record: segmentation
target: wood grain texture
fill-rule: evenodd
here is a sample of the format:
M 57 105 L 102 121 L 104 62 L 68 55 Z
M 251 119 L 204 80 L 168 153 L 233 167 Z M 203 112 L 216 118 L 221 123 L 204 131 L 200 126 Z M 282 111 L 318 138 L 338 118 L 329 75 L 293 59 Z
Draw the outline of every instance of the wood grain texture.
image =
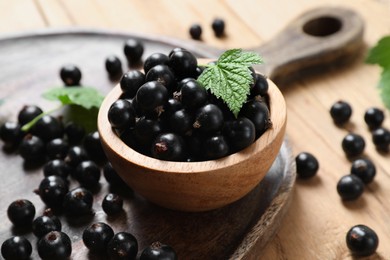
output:
M 308 181 L 298 181 L 291 206 L 277 236 L 266 248 L 251 259 L 353 259 L 345 245 L 345 234 L 352 225 L 363 223 L 370 226 L 377 231 L 380 241 L 377 254 L 368 259 L 390 259 L 390 250 L 387 246 L 390 242 L 390 228 L 388 224 L 390 191 L 389 154 L 378 154 L 371 142 L 371 136 L 362 118 L 365 109 L 374 106 L 384 109 L 386 117 L 384 126 L 390 128 L 389 112 L 385 109 L 379 97 L 376 86 L 380 75 L 380 69 L 374 66 L 364 64 L 364 50 L 355 62 L 347 67 L 334 69 L 314 78 L 303 78 L 290 84 L 283 90 L 289 112 L 287 130 L 294 154 L 303 151 L 309 151 L 316 155 L 320 163 L 320 170 L 317 177 Z M 277 1 L 269 0 L 219 0 L 206 3 L 205 12 L 200 5 L 199 12 L 183 12 L 187 15 L 172 15 L 166 18 L 165 26 L 141 15 L 148 12 L 150 5 L 138 0 L 134 8 L 126 1 L 118 1 L 117 5 L 112 7 L 106 17 L 116 22 L 101 25 L 116 30 L 124 28 L 135 29 L 147 33 L 159 33 L 183 39 L 189 39 L 186 30 L 177 28 L 201 19 L 205 30 L 204 42 L 213 46 L 221 48 L 243 47 L 248 48 L 256 46 L 269 40 L 282 30 L 290 21 L 305 11 L 317 6 L 341 6 L 350 8 L 361 14 L 365 22 L 364 41 L 367 47 L 371 46 L 381 37 L 390 33 L 390 0 L 298 0 L 294 1 L 284 0 Z M 355 131 L 363 135 L 367 143 L 365 154 L 375 162 L 378 170 L 375 182 L 368 186 L 360 199 L 354 202 L 344 203 L 338 198 L 335 185 L 341 176 L 348 173 L 351 163 L 344 155 L 340 147 L 341 138 L 349 131 Z M 60 26 L 60 23 L 46 25 L 42 22 L 36 22 L 34 14 L 30 19 L 21 9 L 14 9 L 21 1 L 0 0 L 1 4 L 10 7 L 0 9 L 2 20 L 1 32 L 18 31 L 49 26 Z M 353 113 L 350 124 L 343 128 L 339 128 L 333 125 L 328 112 L 331 105 L 338 99 L 344 99 L 353 105 Z M 222 13 L 235 14 L 226 18 L 228 25 L 246 30 L 236 30 L 223 39 L 214 38 L 207 25 L 214 15 Z M 197 2 L 189 0 L 164 1 L 165 9 L 174 6 L 190 10 Z M 85 26 L 82 16 L 89 15 L 87 10 L 72 13 L 78 22 L 74 22 L 74 26 Z M 65 7 L 59 11 L 59 16 L 70 10 Z M 132 17 L 137 17 L 136 24 L 124 24 L 130 22 Z M 9 10 L 17 10 L 13 17 L 9 17 Z M 12 22 L 14 17 L 19 17 L 17 22 Z M 67 2 L 57 0 L 53 2 Z M 70 22 L 65 20 L 64 25 Z

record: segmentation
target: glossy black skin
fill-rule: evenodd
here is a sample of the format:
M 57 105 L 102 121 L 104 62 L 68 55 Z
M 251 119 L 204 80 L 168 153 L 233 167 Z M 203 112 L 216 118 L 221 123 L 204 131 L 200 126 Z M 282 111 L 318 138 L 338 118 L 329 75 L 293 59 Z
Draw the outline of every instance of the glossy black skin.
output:
M 224 136 L 222 135 L 213 135 L 208 137 L 207 137 L 203 140 L 202 145 L 202 155 L 204 160 L 213 160 L 221 158 L 229 154 L 229 147 L 227 142 Z
M 2 243 L 1 248 L 1 254 L 5 260 L 25 260 L 30 259 L 30 258 L 32 251 L 32 246 L 29 240 L 23 237 L 19 236 L 14 236 L 12 237 L 7 239 Z
M 124 53 L 130 65 L 132 64 L 136 64 L 140 62 L 144 51 L 144 47 L 142 42 L 138 40 L 134 39 L 129 39 L 125 42 L 124 49 Z
M 120 85 L 121 89 L 127 98 L 131 98 L 135 97 L 136 93 L 141 86 L 145 83 L 145 74 L 138 70 L 130 70 L 122 75 L 120 82 Z
M 340 196 L 343 200 L 355 200 L 361 196 L 364 190 L 364 184 L 360 178 L 354 175 L 350 174 L 351 175 L 346 175 L 340 178 L 340 179 L 337 184 L 337 191 Z
M 121 74 L 122 74 L 122 63 L 120 59 L 117 56 L 111 55 L 107 57 L 105 61 L 105 68 L 109 75 L 111 76 L 115 76 Z
M 120 232 L 116 234 L 113 237 L 110 241 L 107 246 L 107 253 L 111 260 L 135 260 L 138 252 L 138 243 L 136 238 L 131 234 L 127 232 Z
M 101 174 L 101 172 L 100 168 L 95 162 L 90 160 L 85 160 L 87 161 L 83 161 L 76 167 L 75 172 L 75 177 L 83 187 L 89 188 L 93 188 L 98 186 Z
M 118 129 L 123 129 L 132 127 L 135 123 L 135 112 L 130 102 L 126 99 L 119 99 L 114 102 L 110 107 L 108 113 L 108 119 L 112 127 Z
M 295 158 L 297 172 L 297 176 L 301 178 L 309 178 L 314 176 L 317 174 L 319 167 L 319 163 L 317 159 L 313 154 L 306 152 L 300 152 Z
M 64 160 L 66 163 L 72 167 L 77 167 L 81 162 L 89 159 L 88 155 L 83 146 L 77 145 L 70 147 L 67 155 Z
M 247 147 L 252 144 L 255 140 L 256 136 L 256 132 L 254 124 L 248 118 L 240 117 L 235 120 L 232 120 L 225 122 L 222 132 L 229 144 L 230 150 L 230 154 L 241 150 Z
M 50 115 L 46 115 L 39 119 L 36 123 L 31 129 L 31 133 L 39 137 L 45 142 L 47 142 L 53 139 L 58 138 L 62 138 L 64 134 L 64 129 L 63 125 L 59 120 L 54 117 Z
M 59 231 L 51 231 L 45 235 L 38 241 L 37 245 L 38 253 L 41 258 L 45 260 L 49 260 L 58 259 L 58 260 L 67 259 L 71 256 L 72 250 L 72 243 L 69 237 L 66 233 Z
M 37 192 L 41 199 L 48 207 L 52 208 L 56 208 L 61 207 L 62 204 L 65 196 L 68 193 L 69 189 L 68 183 L 62 177 L 54 175 L 52 175 L 44 178 L 40 183 Z
M 149 151 L 150 150 L 150 146 L 155 137 L 160 133 L 161 133 L 163 128 L 161 122 L 158 120 L 149 119 L 145 118 L 141 118 L 136 124 L 134 130 L 133 135 L 137 143 L 145 148 L 147 147 Z
M 21 125 L 16 122 L 12 122 L 8 121 L 10 122 L 5 122 L 0 128 L 0 139 L 3 141 L 6 146 L 11 147 L 17 147 L 22 139 L 24 135 L 24 133 L 21 129 Z
M 22 140 L 19 146 L 19 153 L 24 160 L 27 161 L 32 162 L 41 161 L 45 156 L 45 144 L 42 140 L 42 139 L 36 136 L 28 134 Z
M 162 113 L 160 118 L 162 118 L 168 120 L 171 115 L 177 111 L 183 109 L 183 107 L 182 103 L 178 100 L 174 98 L 170 98 L 165 104 L 163 107 L 163 113 Z
M 32 230 L 35 236 L 39 238 L 43 237 L 43 236 L 52 231 L 61 231 L 62 227 L 62 225 L 58 217 L 54 216 L 55 215 L 50 216 L 42 215 L 44 216 L 40 216 L 35 219 L 34 220 L 32 224 Z
M 30 226 L 35 216 L 36 211 L 35 208 L 34 204 L 30 201 L 25 199 L 20 199 L 13 201 L 8 207 L 7 211 L 7 215 L 9 219 L 13 224 L 14 226 L 21 227 L 26 227 Z
M 19 111 L 18 116 L 18 121 L 21 126 L 28 123 L 29 122 L 42 113 L 43 113 L 43 110 L 39 107 L 35 105 L 26 105 Z
M 80 81 L 82 76 L 82 74 L 79 68 L 75 65 L 71 64 L 66 64 L 68 65 L 64 65 L 60 70 L 60 77 L 66 86 L 75 86 L 80 85 Z
M 176 89 L 176 81 L 175 76 L 172 70 L 166 65 L 157 65 L 151 68 L 150 68 L 145 77 L 146 82 L 153 81 L 157 81 L 164 85 L 167 89 L 169 93 L 173 93 Z
M 339 100 L 332 105 L 330 109 L 330 114 L 335 124 L 340 125 L 344 124 L 349 121 L 350 118 L 352 114 L 352 108 L 349 103 L 345 102 L 347 101 Z
M 183 79 L 179 84 L 180 93 L 179 95 L 179 99 L 184 107 L 188 109 L 193 110 L 198 108 L 205 104 L 208 99 L 208 95 L 206 89 L 199 84 L 196 80 L 191 78 L 186 78 L 188 79 Z
M 147 82 L 138 89 L 137 93 L 135 98 L 136 98 L 137 105 L 144 110 L 149 112 L 155 110 L 157 107 L 162 106 L 167 102 L 168 98 L 169 97 L 167 88 L 161 83 L 160 83 L 156 81 L 150 81 L 148 82 Z
M 383 127 L 380 127 L 372 131 L 372 140 L 377 150 L 385 152 L 387 152 L 389 151 L 390 141 L 390 131 L 387 129 Z
M 375 107 L 371 107 L 366 110 L 364 116 L 364 120 L 368 127 L 372 130 L 380 127 L 382 124 L 385 118 L 385 116 L 383 110 L 380 109 Z
M 65 158 L 67 154 L 69 149 L 69 145 L 67 141 L 65 139 L 61 138 L 57 138 L 50 140 L 46 145 L 46 154 L 49 159 L 63 159 Z
M 93 197 L 92 193 L 88 190 L 84 188 L 80 187 L 73 189 L 66 194 L 64 198 L 63 207 L 63 211 L 69 216 L 74 216 L 76 217 L 90 214 L 92 213 Z
M 377 248 L 379 243 L 379 239 L 375 231 L 365 225 L 355 225 L 349 229 L 346 235 L 346 243 L 349 249 L 354 256 L 362 257 L 366 256 L 370 256 L 375 254 Z
M 202 31 L 202 26 L 201 28 L 200 24 L 195 24 L 191 25 L 189 29 L 189 33 L 192 39 L 196 40 L 200 40 L 201 39 Z
M 208 104 L 203 106 L 198 109 L 197 110 L 195 114 L 195 120 L 193 126 L 194 128 L 202 133 L 208 134 L 209 133 L 214 133 L 222 129 L 222 128 L 224 121 L 223 113 L 219 107 L 213 104 Z
M 373 162 L 369 159 L 364 158 L 360 158 L 353 161 L 351 167 L 351 174 L 353 174 L 360 178 L 365 184 L 368 184 L 372 182 L 376 174 L 376 168 Z
M 83 143 L 84 147 L 89 157 L 94 161 L 99 164 L 105 161 L 106 160 L 106 156 L 103 149 L 100 138 L 99 132 L 98 131 L 94 131 L 89 133 L 85 136 Z
M 105 223 L 101 222 L 96 222 L 98 223 L 94 223 L 88 227 L 83 231 L 82 238 L 85 245 L 89 250 L 96 253 L 99 252 L 106 252 L 107 246 L 110 241 L 114 236 L 114 232 L 113 230 L 110 226 Z
M 68 143 L 73 145 L 78 144 L 81 142 L 84 137 L 86 133 L 85 128 L 82 126 L 76 123 L 72 122 L 68 122 L 65 126 L 64 132 L 67 139 Z
M 169 65 L 178 79 L 182 79 L 190 77 L 195 77 L 197 68 L 197 60 L 195 56 L 190 52 L 186 50 L 181 49 L 177 49 L 176 51 L 173 50 L 169 56 Z
M 53 159 L 55 160 L 51 160 L 45 163 L 43 167 L 43 172 L 45 177 L 55 175 L 53 176 L 58 176 L 63 178 L 65 181 L 68 177 L 72 169 L 64 160 L 60 159 Z
M 177 260 L 178 258 L 176 253 L 172 247 L 168 245 L 160 243 L 161 242 L 154 242 L 143 250 L 140 256 L 140 260 L 162 260 L 160 259 L 169 260 Z
M 224 36 L 225 30 L 225 23 L 223 19 L 217 18 L 215 19 L 214 19 L 211 26 L 213 30 L 216 37 L 220 37 Z
M 185 134 L 190 132 L 192 128 L 193 119 L 191 113 L 184 109 L 180 109 L 171 115 L 168 120 L 169 124 L 169 129 L 173 132 L 181 135 L 185 135 Z
M 241 110 L 239 115 L 247 118 L 251 120 L 255 127 L 256 131 L 256 133 L 258 136 L 265 132 L 270 126 L 270 120 L 269 122 L 270 114 L 267 104 L 265 102 L 254 99 L 253 99 L 244 104 Z
M 115 215 L 123 211 L 123 199 L 118 194 L 110 193 L 103 198 L 102 204 L 102 208 L 104 212 L 108 215 Z
M 250 98 L 254 98 L 256 96 L 261 95 L 259 96 L 264 96 L 267 94 L 269 87 L 268 81 L 264 75 L 257 73 L 255 73 L 254 82 L 253 86 L 251 86 L 250 93 Z
M 152 149 L 151 153 L 153 157 L 158 159 L 172 161 L 180 161 L 184 159 L 186 155 L 186 149 L 184 140 L 181 136 L 173 133 L 162 133 L 156 137 L 152 144 Z
M 145 59 L 143 69 L 144 67 L 144 72 L 146 73 L 153 67 L 157 65 L 168 65 L 169 58 L 168 57 L 168 56 L 162 53 L 153 53 Z
M 343 138 L 342 143 L 342 148 L 345 153 L 348 157 L 355 157 L 362 154 L 364 150 L 365 146 L 365 142 L 362 136 L 357 134 L 351 133 L 349 133 Z

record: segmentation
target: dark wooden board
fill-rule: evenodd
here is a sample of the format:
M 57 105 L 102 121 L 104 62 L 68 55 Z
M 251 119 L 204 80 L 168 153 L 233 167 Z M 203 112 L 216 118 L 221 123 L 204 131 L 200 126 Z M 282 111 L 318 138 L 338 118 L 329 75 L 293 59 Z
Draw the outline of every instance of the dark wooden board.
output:
M 93 222 L 102 221 L 111 225 L 115 232 L 124 231 L 132 232 L 138 240 L 140 251 L 149 244 L 157 240 L 172 245 L 178 253 L 180 259 L 238 259 L 256 256 L 277 231 L 291 199 L 291 192 L 295 179 L 295 165 L 286 140 L 273 166 L 263 181 L 249 194 L 241 200 L 221 209 L 203 213 L 186 213 L 163 209 L 147 202 L 136 194 L 126 191 L 121 194 L 125 197 L 124 213 L 116 217 L 107 217 L 101 208 L 101 201 L 110 188 L 103 176 L 100 181 L 102 188 L 95 194 L 94 207 L 95 214 L 92 218 L 73 221 L 61 217 L 64 231 L 70 236 L 73 242 L 72 259 L 106 259 L 103 257 L 89 254 L 81 239 L 83 230 Z M 65 32 L 42 31 L 0 39 L 0 98 L 5 100 L 0 107 L 0 121 L 15 121 L 18 112 L 25 104 L 37 104 L 46 110 L 58 105 L 43 99 L 40 95 L 50 87 L 62 85 L 59 75 L 59 68 L 66 63 L 73 63 L 78 65 L 83 72 L 82 85 L 97 87 L 103 93 L 107 93 L 118 81 L 108 79 L 104 66 L 104 59 L 111 54 L 115 54 L 123 61 L 123 71 L 128 69 L 123 53 L 123 44 L 126 39 L 134 37 L 141 39 L 145 45 L 145 57 L 155 52 L 169 53 L 172 48 L 179 46 L 184 47 L 192 51 L 199 57 L 213 58 L 219 51 L 194 43 L 146 36 L 104 31 L 96 31 L 74 30 Z M 38 217 L 45 208 L 39 197 L 34 192 L 43 176 L 41 167 L 32 168 L 27 166 L 16 152 L 8 153 L 3 150 L 0 154 L 0 189 L 1 193 L 0 206 L 0 242 L 13 235 L 23 235 L 29 238 L 33 245 L 33 259 L 38 258 L 35 244 L 37 240 L 29 230 L 18 230 L 13 228 L 7 217 L 6 211 L 9 204 L 16 199 L 25 198 L 31 200 L 36 206 Z M 78 185 L 73 182 L 72 187 Z

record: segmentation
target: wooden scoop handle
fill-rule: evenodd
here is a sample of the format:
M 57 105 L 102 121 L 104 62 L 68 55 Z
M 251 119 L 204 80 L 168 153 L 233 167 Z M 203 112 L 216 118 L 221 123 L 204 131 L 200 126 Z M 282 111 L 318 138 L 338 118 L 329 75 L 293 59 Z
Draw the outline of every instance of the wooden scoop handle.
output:
M 363 39 L 364 23 L 362 19 L 358 14 L 351 10 L 337 7 L 323 7 L 311 10 L 303 14 L 293 21 L 273 39 L 261 46 L 251 49 L 260 54 L 264 60 L 264 64 L 257 66 L 255 69 L 265 74 L 271 79 L 279 84 L 284 82 L 289 79 L 301 76 L 304 72 L 316 70 L 320 71 L 325 68 L 342 63 L 356 56 L 361 50 L 363 46 Z

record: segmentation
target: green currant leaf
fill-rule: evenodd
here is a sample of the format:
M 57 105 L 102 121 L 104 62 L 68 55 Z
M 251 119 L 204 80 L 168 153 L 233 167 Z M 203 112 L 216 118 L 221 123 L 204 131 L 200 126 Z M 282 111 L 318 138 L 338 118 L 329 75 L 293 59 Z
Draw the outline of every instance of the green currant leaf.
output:
M 386 36 L 379 40 L 377 44 L 369 50 L 368 55 L 366 59 L 366 62 L 372 64 L 377 64 L 382 67 L 385 68 L 389 68 L 390 66 L 390 36 Z
M 56 100 L 60 101 L 64 105 L 78 105 L 87 109 L 95 108 L 99 108 L 104 98 L 95 88 L 85 87 L 59 87 L 57 88 L 53 88 L 44 93 L 43 97 L 49 100 Z
M 250 86 L 253 82 L 253 78 L 250 70 L 248 67 L 253 65 L 262 63 L 262 59 L 258 54 L 250 52 L 245 52 L 240 49 L 233 49 L 225 52 L 221 55 L 215 64 L 209 65 L 206 68 L 198 78 L 197 81 L 218 98 L 221 98 L 227 105 L 233 114 L 237 117 L 242 107 L 245 102 L 250 91 Z
M 381 98 L 386 107 L 390 110 L 390 66 L 388 69 L 384 69 L 381 74 L 381 78 L 379 84 Z

